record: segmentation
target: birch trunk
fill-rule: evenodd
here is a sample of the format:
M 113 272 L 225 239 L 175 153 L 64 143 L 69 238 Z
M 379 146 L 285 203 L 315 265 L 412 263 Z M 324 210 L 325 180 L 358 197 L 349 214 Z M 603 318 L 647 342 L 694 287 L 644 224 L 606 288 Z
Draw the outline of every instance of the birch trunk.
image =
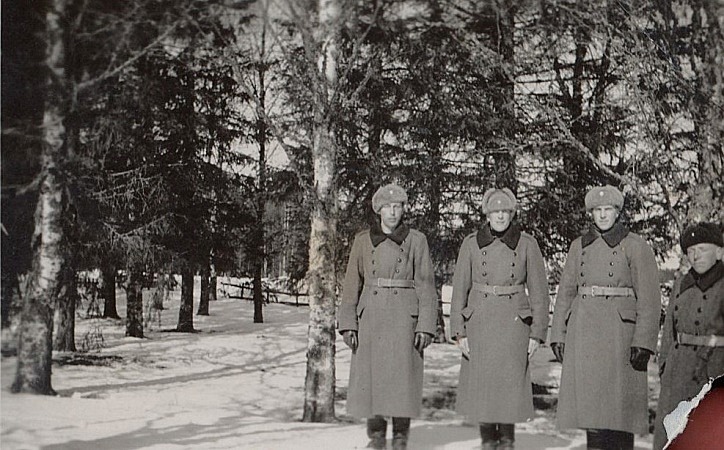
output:
M 317 65 L 322 76 L 315 100 L 315 105 L 312 156 L 314 169 L 314 206 L 311 218 L 308 277 L 310 285 L 310 319 L 308 333 L 307 364 L 303 422 L 329 422 L 335 419 L 334 401 L 335 381 L 335 311 L 336 287 L 335 255 L 337 203 L 334 184 L 336 173 L 336 157 L 335 138 L 331 122 L 330 100 L 337 80 L 337 31 L 341 10 L 340 0 L 319 0 L 319 25 L 321 33 L 322 51 Z
M 64 30 L 67 0 L 54 0 L 49 3 L 45 18 L 45 32 L 46 46 L 45 61 L 48 71 L 46 83 L 46 97 L 43 119 L 39 199 L 35 214 L 35 227 L 32 243 L 33 257 L 28 287 L 22 310 L 18 341 L 18 365 L 11 391 L 50 395 L 55 394 L 51 384 L 53 309 L 62 285 L 61 277 L 67 266 L 68 253 L 63 230 L 62 215 L 67 201 L 60 169 L 66 149 L 65 115 L 67 110 L 66 71 Z

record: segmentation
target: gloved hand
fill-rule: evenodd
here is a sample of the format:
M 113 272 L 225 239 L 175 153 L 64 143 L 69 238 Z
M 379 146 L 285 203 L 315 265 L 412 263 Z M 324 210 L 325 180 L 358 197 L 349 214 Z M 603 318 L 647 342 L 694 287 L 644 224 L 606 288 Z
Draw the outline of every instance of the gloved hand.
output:
M 462 353 L 463 357 L 469 360 L 470 358 L 470 351 L 468 339 L 469 338 L 465 337 L 458 336 L 456 340 L 456 344 L 460 349 Z
M 654 353 L 649 350 L 639 347 L 631 347 L 631 351 L 630 362 L 635 371 L 646 371 L 648 362 L 651 355 Z
M 528 353 L 528 359 L 532 358 L 532 357 L 537 350 L 540 344 L 540 343 L 537 339 L 529 338 Z
M 357 331 L 353 330 L 346 330 L 342 332 L 343 339 L 346 345 L 351 349 L 354 354 L 358 346 L 358 340 Z
M 414 340 L 414 346 L 421 354 L 424 349 L 432 343 L 433 336 L 427 333 L 421 332 L 416 332 Z
M 565 344 L 562 342 L 555 342 L 551 343 L 551 349 L 556 359 L 559 363 L 563 363 Z

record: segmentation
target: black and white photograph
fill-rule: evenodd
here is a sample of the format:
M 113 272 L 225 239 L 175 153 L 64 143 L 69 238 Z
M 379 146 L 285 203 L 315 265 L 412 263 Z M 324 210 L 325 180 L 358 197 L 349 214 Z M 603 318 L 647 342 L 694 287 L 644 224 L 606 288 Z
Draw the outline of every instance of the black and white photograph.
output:
M 0 447 L 4 450 L 406 450 L 724 450 L 724 0 L 3 0 L 0 6 L 1 224 Z

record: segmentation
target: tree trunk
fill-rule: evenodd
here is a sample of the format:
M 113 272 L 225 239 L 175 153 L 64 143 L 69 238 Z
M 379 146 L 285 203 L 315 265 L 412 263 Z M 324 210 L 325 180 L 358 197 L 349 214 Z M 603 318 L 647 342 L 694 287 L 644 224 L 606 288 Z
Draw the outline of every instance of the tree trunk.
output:
M 260 256 L 256 255 L 257 260 L 254 263 L 254 269 L 252 285 L 254 312 L 253 323 L 263 323 L 263 306 L 264 302 L 263 293 L 263 288 L 261 279 L 262 273 L 262 267 L 260 259 L 259 261 Z
M 210 271 L 209 286 L 209 298 L 212 302 L 217 300 L 217 275 L 215 265 L 213 261 L 213 256 L 212 256 L 209 267 Z
M 319 0 L 319 13 L 322 49 L 318 64 L 326 82 L 317 87 L 314 106 L 315 114 L 312 150 L 312 157 L 314 169 L 314 205 L 311 217 L 311 225 L 308 274 L 310 299 L 310 319 L 308 331 L 308 341 L 303 422 L 329 422 L 335 419 L 334 399 L 335 385 L 335 320 L 336 278 L 335 263 L 337 201 L 334 183 L 336 175 L 336 158 L 335 137 L 331 122 L 333 111 L 329 104 L 337 79 L 337 40 L 341 9 L 339 0 Z
M 12 386 L 12 392 L 22 392 L 51 395 L 55 393 L 51 385 L 53 310 L 62 286 L 61 278 L 68 265 L 68 249 L 64 233 L 62 216 L 67 202 L 64 183 L 61 177 L 61 168 L 66 150 L 66 133 L 65 122 L 68 105 L 67 91 L 65 28 L 67 0 L 53 0 L 48 6 L 45 17 L 45 62 L 48 72 L 42 131 L 41 165 L 39 199 L 35 215 L 35 228 L 32 241 L 33 257 L 28 288 L 22 311 L 19 335 L 17 372 Z
M 142 293 L 143 285 L 143 272 L 138 268 L 130 268 L 128 276 L 129 276 L 128 285 L 126 290 L 127 294 L 126 331 L 125 335 L 131 337 L 144 338 L 143 297 Z
M 510 149 L 516 133 L 514 98 L 514 83 L 513 76 L 515 64 L 514 55 L 514 35 L 515 3 L 511 0 L 497 0 L 493 2 L 497 18 L 497 36 L 498 46 L 497 50 L 502 59 L 502 63 L 498 68 L 495 75 L 500 91 L 495 100 L 497 109 L 510 125 L 501 130 L 503 134 L 502 139 Z M 512 150 L 500 149 L 495 158 L 495 170 L 496 186 L 509 188 L 517 193 L 516 164 L 516 156 Z
M 105 264 L 101 267 L 102 285 L 101 290 L 104 301 L 104 307 L 103 318 L 121 319 L 117 312 L 116 291 L 116 270 L 114 266 L 110 264 Z
M 4 271 L 1 273 L 2 279 L 0 283 L 0 288 L 2 292 L 2 336 L 0 340 L 3 355 L 17 355 L 18 332 L 21 315 L 22 301 L 22 294 L 17 272 L 11 271 Z
M 73 270 L 66 269 L 61 277 L 62 285 L 58 298 L 54 318 L 54 329 L 53 350 L 73 352 L 76 351 L 75 340 L 75 318 L 77 302 L 79 298 L 75 273 Z
M 197 311 L 197 315 L 209 315 L 210 286 L 210 269 L 208 263 L 202 265 L 200 276 L 200 299 L 199 306 Z
M 181 273 L 182 277 L 181 290 L 181 297 L 178 322 L 176 331 L 183 332 L 195 332 L 193 322 L 193 301 L 194 279 L 194 271 L 190 264 L 184 264 Z

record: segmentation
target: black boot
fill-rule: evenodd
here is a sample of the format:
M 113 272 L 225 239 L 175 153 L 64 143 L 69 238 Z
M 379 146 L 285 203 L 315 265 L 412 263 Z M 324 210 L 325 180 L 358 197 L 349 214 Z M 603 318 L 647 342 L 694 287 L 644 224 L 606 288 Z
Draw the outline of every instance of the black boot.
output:
M 495 450 L 497 447 L 498 439 L 499 437 L 497 429 L 496 424 L 492 423 L 481 423 L 479 428 L 482 442 L 482 450 Z
M 387 421 L 381 416 L 375 416 L 367 419 L 367 434 L 370 440 L 366 448 L 379 449 L 386 449 L 386 435 Z
M 409 435 L 410 423 L 410 418 L 400 417 L 393 417 L 393 440 L 392 442 L 394 450 L 403 450 L 407 449 L 407 443 Z
M 514 450 L 514 445 L 515 438 L 514 436 L 515 428 L 515 424 L 498 424 L 499 436 L 500 436 L 499 441 L 497 448 L 499 450 Z

